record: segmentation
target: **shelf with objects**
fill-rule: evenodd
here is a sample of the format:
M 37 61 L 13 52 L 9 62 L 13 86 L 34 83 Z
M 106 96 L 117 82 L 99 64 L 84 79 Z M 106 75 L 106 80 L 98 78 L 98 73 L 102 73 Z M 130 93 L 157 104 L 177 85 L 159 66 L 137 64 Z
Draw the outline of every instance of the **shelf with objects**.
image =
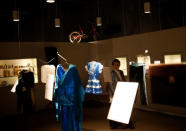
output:
M 22 59 L 12 59 L 0 60 L 0 87 L 4 87 L 14 85 L 14 84 L 18 78 L 19 72 L 23 70 L 28 70 L 33 72 L 34 74 L 34 82 L 37 83 L 38 83 L 38 79 L 37 64 L 37 59 L 35 58 L 26 58 Z

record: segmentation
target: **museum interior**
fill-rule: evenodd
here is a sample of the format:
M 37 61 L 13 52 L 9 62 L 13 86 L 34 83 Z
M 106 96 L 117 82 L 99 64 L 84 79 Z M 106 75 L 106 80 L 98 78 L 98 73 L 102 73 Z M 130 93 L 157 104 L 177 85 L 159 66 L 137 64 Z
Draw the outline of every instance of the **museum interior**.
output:
M 7 0 L 1 1 L 0 8 L 0 97 L 0 121 L 2 130 L 35 131 L 108 131 L 115 130 L 119 131 L 123 130 L 150 131 L 182 131 L 186 130 L 186 36 L 186 0 L 34 0 L 30 1 L 22 0 Z M 119 71 L 114 69 L 113 59 L 119 60 Z M 110 122 L 114 122 L 121 125 L 113 128 Z M 120 70 L 124 75 L 124 80 L 122 80 Z M 133 128 L 129 127 L 131 120 L 133 124 Z

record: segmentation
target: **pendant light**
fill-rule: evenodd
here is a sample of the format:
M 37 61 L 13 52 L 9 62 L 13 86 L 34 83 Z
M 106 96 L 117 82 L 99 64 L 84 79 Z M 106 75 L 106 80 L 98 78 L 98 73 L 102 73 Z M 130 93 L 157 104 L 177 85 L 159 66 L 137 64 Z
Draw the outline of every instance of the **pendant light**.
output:
M 56 28 L 61 27 L 60 22 L 60 18 L 55 18 L 55 22 L 54 20 L 55 24 L 55 26 Z
M 14 22 L 19 21 L 20 21 L 19 16 L 19 12 L 17 6 L 17 1 L 15 0 L 14 3 L 14 10 L 12 11 L 12 15 L 13 21 L 16 21 Z
M 99 0 L 97 0 L 97 8 L 98 16 L 96 18 L 96 22 L 97 26 L 102 26 L 102 18 L 100 16 L 100 5 Z
M 96 16 L 96 20 L 97 26 L 102 26 L 102 18 L 98 16 L 97 18 Z
M 150 2 L 148 1 L 144 3 L 144 13 L 147 13 L 145 14 L 151 13 L 150 4 Z
M 55 0 L 46 0 L 47 3 L 55 3 Z
M 57 28 L 61 27 L 60 20 L 60 18 L 58 16 L 58 7 L 57 0 L 56 1 L 56 18 L 54 20 L 55 27 Z
M 13 21 L 20 21 L 19 16 L 19 11 L 17 10 L 13 10 Z

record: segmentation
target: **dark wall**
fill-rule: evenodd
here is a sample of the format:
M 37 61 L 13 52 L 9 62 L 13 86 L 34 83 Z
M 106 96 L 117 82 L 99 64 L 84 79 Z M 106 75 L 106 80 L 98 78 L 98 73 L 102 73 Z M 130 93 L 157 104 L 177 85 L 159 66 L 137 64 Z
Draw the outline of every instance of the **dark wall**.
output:
M 152 95 L 151 93 L 152 99 L 152 103 L 168 105 L 175 106 L 186 107 L 186 101 L 185 103 L 186 96 L 185 94 L 186 90 L 186 86 L 185 82 L 186 76 L 186 65 L 184 64 L 172 64 L 167 65 L 162 65 L 150 66 L 149 70 L 149 74 L 151 81 L 151 87 Z
M 56 3 L 52 4 L 46 3 L 46 0 L 34 0 L 30 1 L 20 0 L 7 0 L 1 2 L 0 9 L 0 41 L 64 41 L 68 41 L 68 36 L 71 32 L 75 30 L 79 30 L 79 24 L 84 28 L 84 32 L 88 33 L 91 30 L 85 27 L 90 26 L 89 22 L 92 22 L 95 26 L 97 14 L 99 8 L 99 14 L 102 18 L 103 26 L 99 28 L 97 26 L 97 30 L 100 36 L 99 39 L 104 39 L 122 36 L 137 34 L 165 29 L 173 28 L 183 26 L 186 24 L 185 18 L 186 14 L 186 2 L 183 0 L 150 0 L 151 4 L 151 14 L 144 14 L 143 3 L 147 0 L 80 0 L 56 0 Z M 12 22 L 12 10 L 17 8 L 20 12 L 20 22 Z M 61 28 L 54 28 L 54 17 L 61 17 Z M 88 39 L 83 41 L 88 41 Z

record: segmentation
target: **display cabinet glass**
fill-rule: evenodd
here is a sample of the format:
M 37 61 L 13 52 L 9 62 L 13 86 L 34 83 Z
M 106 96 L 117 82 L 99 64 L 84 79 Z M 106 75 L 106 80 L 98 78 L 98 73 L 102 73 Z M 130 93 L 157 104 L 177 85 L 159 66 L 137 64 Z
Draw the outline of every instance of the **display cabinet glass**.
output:
M 151 60 L 149 55 L 138 55 L 137 58 L 137 62 L 140 63 L 144 63 L 145 65 L 145 69 L 148 69 L 150 64 L 151 64 Z
M 9 86 L 14 84 L 18 77 L 20 71 L 24 70 L 28 70 L 33 72 L 34 74 L 34 79 L 35 83 L 38 83 L 38 78 L 37 63 L 37 59 L 35 58 L 28 58 L 24 59 L 12 59 L 4 60 L 0 60 L 0 87 Z

